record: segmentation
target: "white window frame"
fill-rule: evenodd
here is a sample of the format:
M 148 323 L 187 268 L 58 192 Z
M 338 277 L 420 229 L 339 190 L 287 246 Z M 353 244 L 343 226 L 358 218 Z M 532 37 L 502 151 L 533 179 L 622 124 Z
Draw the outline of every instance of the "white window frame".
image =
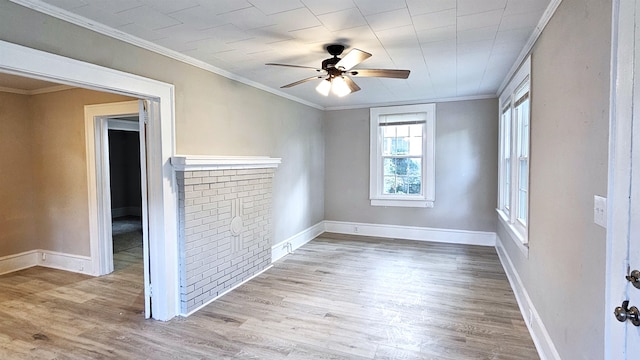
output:
M 371 206 L 416 207 L 430 208 L 434 206 L 435 196 L 435 118 L 436 104 L 419 104 L 411 105 L 371 108 L 370 113 L 370 196 Z M 422 176 L 421 193 L 417 195 L 401 194 L 383 194 L 383 158 L 382 150 L 383 136 L 380 124 L 385 115 L 392 115 L 413 114 L 415 113 L 425 113 L 426 117 L 422 137 Z
M 530 140 L 531 118 L 531 88 L 530 84 L 531 60 L 530 55 L 523 63 L 519 69 L 500 96 L 499 101 L 499 119 L 500 123 L 499 146 L 499 171 L 498 212 L 500 221 L 504 224 L 512 237 L 523 251 L 528 252 L 529 206 L 530 182 Z M 527 135 L 527 173 L 526 218 L 524 222 L 518 219 L 519 205 L 519 197 L 518 190 L 520 182 L 518 150 L 520 146 L 521 138 L 519 134 L 521 122 L 516 113 L 516 103 L 525 96 L 529 97 L 528 121 L 529 125 Z M 506 151 L 506 140 L 509 140 L 510 176 L 508 180 L 505 167 Z M 510 123 L 510 133 L 506 133 L 505 115 L 507 112 Z M 506 196 L 507 191 L 509 195 L 508 204 Z

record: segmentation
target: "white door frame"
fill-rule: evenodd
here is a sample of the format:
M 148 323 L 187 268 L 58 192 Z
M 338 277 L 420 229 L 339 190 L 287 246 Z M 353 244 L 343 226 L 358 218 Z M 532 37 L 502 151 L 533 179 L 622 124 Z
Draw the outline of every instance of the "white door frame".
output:
M 89 220 L 91 255 L 94 275 L 104 275 L 113 272 L 113 256 L 111 220 L 111 201 L 110 197 L 108 131 L 111 121 L 108 117 L 115 116 L 138 115 L 139 109 L 139 100 L 91 105 L 85 105 L 85 123 L 86 153 L 89 200 Z M 135 129 L 129 131 L 139 131 L 139 124 L 135 123 Z
M 177 230 L 177 199 L 175 189 L 175 173 L 170 162 L 171 156 L 175 154 L 174 139 L 174 86 L 166 83 L 29 48 L 0 40 L 0 72 L 7 73 L 56 82 L 68 85 L 126 95 L 143 99 L 154 99 L 159 101 L 159 110 L 154 118 L 149 119 L 148 132 L 149 160 L 148 164 L 149 200 L 149 218 L 150 222 L 149 235 L 151 268 L 150 279 L 154 286 L 152 294 L 152 317 L 159 320 L 168 320 L 179 314 L 179 276 Z
M 627 256 L 629 238 L 631 170 L 632 120 L 634 116 L 638 119 L 638 112 L 634 113 L 633 104 L 633 91 L 640 91 L 634 84 L 634 63 L 640 60 L 634 57 L 635 50 L 635 24 L 640 21 L 640 14 L 636 14 L 636 0 L 613 0 L 612 30 L 611 81 L 609 143 L 608 198 L 607 238 L 606 243 L 606 267 L 605 280 L 606 284 L 605 305 L 605 359 L 626 359 L 626 324 L 619 323 L 614 317 L 613 312 L 627 297 L 626 291 L 628 284 L 624 277 L 627 273 Z

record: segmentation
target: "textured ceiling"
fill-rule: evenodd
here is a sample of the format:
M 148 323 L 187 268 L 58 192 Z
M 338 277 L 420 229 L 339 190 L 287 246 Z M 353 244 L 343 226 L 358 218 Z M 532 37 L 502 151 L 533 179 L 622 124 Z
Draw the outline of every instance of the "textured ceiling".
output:
M 548 0 L 44 0 L 48 4 L 180 53 L 267 87 L 327 108 L 408 102 L 449 98 L 482 96 L 494 94 L 519 55 L 549 4 Z M 412 70 L 408 80 L 367 78 L 355 79 L 362 90 L 342 98 L 321 96 L 314 90 L 318 80 L 287 89 L 278 89 L 282 85 L 315 75 L 315 70 L 264 66 L 266 61 L 320 67 L 322 60 L 329 57 L 324 48 L 333 43 L 344 44 L 349 49 L 358 48 L 374 55 L 356 68 L 383 68 Z

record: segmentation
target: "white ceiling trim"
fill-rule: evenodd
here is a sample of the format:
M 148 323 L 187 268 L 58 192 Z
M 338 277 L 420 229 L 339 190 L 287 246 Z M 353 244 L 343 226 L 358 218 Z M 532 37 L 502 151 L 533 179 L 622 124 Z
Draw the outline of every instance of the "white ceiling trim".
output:
M 29 95 L 27 96 L 56 92 L 75 88 L 67 85 L 57 85 L 53 86 L 34 90 L 28 90 L 18 89 L 6 87 L 0 87 L 0 92 L 11 93 L 23 95 Z
M 204 62 L 156 44 L 125 33 L 105 25 L 48 4 L 38 0 L 9 0 L 12 2 L 39 12 L 116 39 L 182 62 L 230 79 L 276 95 L 317 109 L 324 110 L 324 107 L 319 105 L 274 89 L 219 68 Z
M 502 93 L 511 79 L 517 71 L 524 60 L 529 54 L 541 34 L 563 0 L 551 0 L 549 4 L 522 50 L 516 60 L 500 85 L 496 94 L 497 97 Z
M 17 89 L 6 87 L 0 87 L 0 92 L 17 94 L 22 95 L 29 95 L 29 91 L 27 90 Z
M 495 99 L 497 94 L 487 94 L 485 95 L 479 95 L 459 97 L 441 98 L 436 98 L 419 100 L 399 102 L 378 103 L 374 103 L 359 105 L 352 106 L 330 107 L 324 109 L 328 111 L 339 110 L 346 110 L 367 108 L 376 107 L 394 106 L 403 105 L 410 105 L 432 103 L 437 103 L 474 100 Z

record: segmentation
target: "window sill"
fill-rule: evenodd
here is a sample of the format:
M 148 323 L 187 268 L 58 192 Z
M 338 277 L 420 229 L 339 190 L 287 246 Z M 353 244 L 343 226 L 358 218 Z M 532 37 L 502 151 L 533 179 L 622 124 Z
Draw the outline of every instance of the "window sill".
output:
M 420 200 L 414 199 L 410 200 L 406 199 L 371 199 L 371 206 L 399 207 L 404 207 L 427 208 L 434 208 L 434 201 L 430 200 L 418 199 Z
M 529 251 L 528 240 L 521 232 L 517 230 L 515 226 L 509 222 L 507 216 L 500 210 L 496 208 L 500 222 L 503 224 L 509 235 L 509 237 L 512 241 L 525 256 L 527 259 Z

